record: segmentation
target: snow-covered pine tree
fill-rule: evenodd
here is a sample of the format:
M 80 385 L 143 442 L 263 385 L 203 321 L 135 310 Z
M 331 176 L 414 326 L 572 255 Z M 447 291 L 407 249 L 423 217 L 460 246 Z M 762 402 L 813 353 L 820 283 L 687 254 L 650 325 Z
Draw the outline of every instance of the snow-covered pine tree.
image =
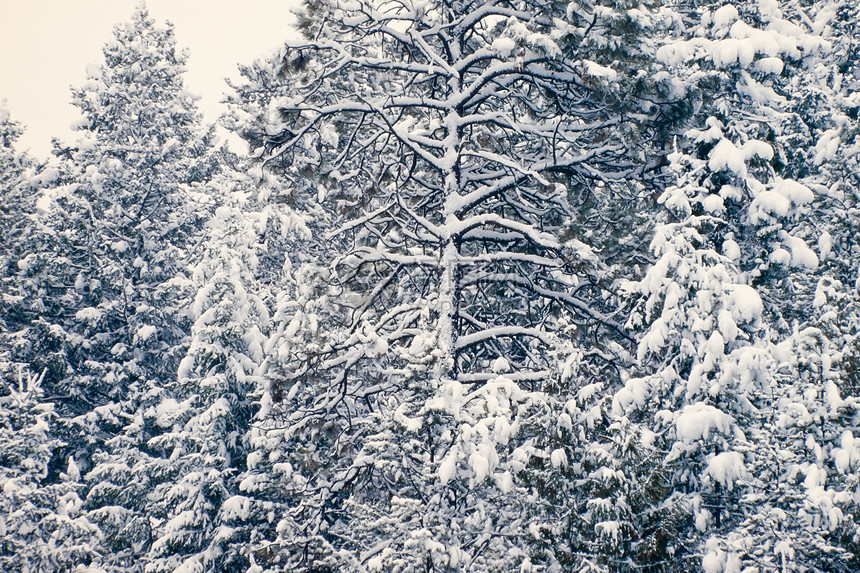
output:
M 53 163 L 35 179 L 43 187 L 38 232 L 46 247 L 28 256 L 26 262 L 40 280 L 37 304 L 46 310 L 37 326 L 47 334 L 42 339 L 55 346 L 41 349 L 53 362 L 44 381 L 66 429 L 62 437 L 80 465 L 88 484 L 87 507 L 104 532 L 106 565 L 131 568 L 143 566 L 138 557 L 151 541 L 152 518 L 147 495 L 160 483 L 174 479 L 177 471 L 148 453 L 147 440 L 163 431 L 143 416 L 146 408 L 160 403 L 164 382 L 173 380 L 191 328 L 187 315 L 186 264 L 194 250 L 203 212 L 195 205 L 206 198 L 198 188 L 210 178 L 215 166 L 208 156 L 213 132 L 203 127 L 194 97 L 184 89 L 182 75 L 187 55 L 177 50 L 172 25 L 158 26 L 141 4 L 128 22 L 114 28 L 114 38 L 104 46 L 104 64 L 88 66 L 86 84 L 73 91 L 72 103 L 84 114 L 77 127 L 80 137 L 73 146 L 55 145 Z
M 65 459 L 57 455 L 63 444 L 54 433 L 54 405 L 46 402 L 42 382 L 46 372 L 36 376 L 29 367 L 34 359 L 34 339 L 37 335 L 30 322 L 39 316 L 39 308 L 30 307 L 32 275 L 26 261 L 27 255 L 42 247 L 32 236 L 32 218 L 36 209 L 36 197 L 29 180 L 39 165 L 26 154 L 18 152 L 13 146 L 24 130 L 19 123 L 11 119 L 4 101 L 0 111 L 0 292 L 0 437 L 0 540 L 0 569 L 11 571 L 31 571 L 54 570 L 79 564 L 88 565 L 99 550 L 100 532 L 82 513 L 83 486 L 73 458 Z
M 291 167 L 284 162 L 263 156 L 266 126 L 270 102 L 292 92 L 293 87 L 278 74 L 283 61 L 276 57 L 239 67 L 243 82 L 230 83 L 233 93 L 228 96 L 228 112 L 220 119 L 223 126 L 248 142 L 252 157 L 240 159 L 229 153 L 222 156 L 228 165 L 219 184 L 212 187 L 216 206 L 215 216 L 209 223 L 206 244 L 212 259 L 200 265 L 226 279 L 224 263 L 216 261 L 223 250 L 243 279 L 231 278 L 231 290 L 242 287 L 226 300 L 235 301 L 237 297 L 254 301 L 254 305 L 243 304 L 233 309 L 243 308 L 250 313 L 218 313 L 223 319 L 205 330 L 227 334 L 238 331 L 228 325 L 244 324 L 267 340 L 259 349 L 260 338 L 227 339 L 221 353 L 232 358 L 211 372 L 220 373 L 225 365 L 244 363 L 247 413 L 253 411 L 254 418 L 241 438 L 241 459 L 234 459 L 229 491 L 231 497 L 222 504 L 217 519 L 222 532 L 229 532 L 231 547 L 221 559 L 222 567 L 253 563 L 261 545 L 277 537 L 277 515 L 285 515 L 295 506 L 290 479 L 283 479 L 284 444 L 282 425 L 269 416 L 273 403 L 282 400 L 282 391 L 266 377 L 251 377 L 249 364 L 260 365 L 260 372 L 286 358 L 286 347 L 302 347 L 305 351 L 319 333 L 318 324 L 332 322 L 325 318 L 329 307 L 324 293 L 327 283 L 326 251 L 331 248 L 324 231 L 332 215 L 320 207 L 316 197 L 299 192 L 281 175 Z M 184 363 L 194 371 L 205 347 L 192 344 Z M 211 320 L 213 305 L 220 305 L 210 292 L 201 305 L 203 322 Z M 194 389 L 195 376 L 189 376 L 185 386 Z M 206 280 L 205 275 L 195 274 L 195 279 Z M 289 455 L 303 455 L 291 449 Z
M 154 512 L 164 517 L 164 523 L 155 529 L 146 571 L 246 571 L 249 563 L 248 543 L 261 535 L 274 504 L 247 496 L 257 491 L 246 482 L 249 444 L 255 434 L 251 420 L 265 406 L 265 387 L 258 373 L 264 362 L 266 343 L 279 321 L 270 319 L 271 309 L 277 309 L 282 289 L 289 284 L 290 250 L 295 248 L 296 238 L 311 234 L 303 217 L 282 203 L 265 201 L 274 190 L 259 179 L 259 168 L 225 150 L 218 151 L 223 171 L 210 184 L 212 213 L 203 230 L 199 260 L 188 274 L 196 295 L 190 312 L 194 320 L 187 352 L 180 364 L 176 383 L 169 385 L 163 401 L 146 413 L 165 433 L 150 440 L 149 447 L 163 453 L 165 463 L 177 477 L 162 484 L 150 497 Z
M 0 299 L 0 362 L 18 363 L 29 362 L 27 328 L 32 315 L 27 312 L 25 300 L 26 265 L 20 267 L 19 262 L 35 245 L 30 242 L 29 227 L 31 223 L 30 218 L 35 210 L 35 202 L 29 180 L 33 169 L 37 168 L 34 161 L 26 154 L 15 150 L 15 143 L 24 131 L 20 123 L 12 120 L 4 101 L 0 106 L 0 288 L 2 292 Z M 1 370 L 7 373 L 16 371 L 13 366 L 11 371 Z
M 27 224 L 26 214 L 33 211 L 33 205 L 26 191 L 27 171 L 32 165 L 32 161 L 24 154 L 15 150 L 15 143 L 23 132 L 23 128 L 19 122 L 12 120 L 4 99 L 0 107 L 0 191 L 2 198 L 0 205 L 0 272 L 3 279 L 18 272 L 16 255 L 20 254 L 17 247 L 21 235 Z M 12 293 L 11 289 L 5 292 Z
M 824 63 L 816 68 L 817 73 L 804 76 L 795 97 L 803 106 L 805 123 L 810 126 L 807 142 L 800 148 L 807 152 L 794 157 L 794 163 L 800 168 L 807 184 L 817 192 L 813 203 L 814 229 L 811 238 L 817 238 L 821 271 L 814 289 L 810 289 L 816 316 L 826 317 L 820 325 L 828 337 L 833 360 L 833 372 L 839 372 L 839 388 L 844 397 L 860 395 L 860 309 L 857 304 L 860 293 L 860 221 L 857 216 L 860 205 L 860 165 L 860 123 L 857 118 L 860 107 L 860 34 L 858 30 L 860 7 L 845 1 L 815 3 L 816 9 L 834 15 L 829 23 L 831 48 Z M 818 97 L 810 98 L 808 94 L 814 90 Z M 808 293 L 805 302 L 808 309 L 810 302 Z
M 803 66 L 787 66 L 785 72 L 786 115 L 777 138 L 784 150 L 784 171 L 814 192 L 814 198 L 792 222 L 791 234 L 804 240 L 817 255 L 818 265 L 760 277 L 769 297 L 779 303 L 783 316 L 783 386 L 777 414 L 772 421 L 784 461 L 803 481 L 786 511 L 798 513 L 805 525 L 820 519 L 828 530 L 820 539 L 792 544 L 798 562 L 824 549 L 843 559 L 823 560 L 820 568 L 849 571 L 859 568 L 860 516 L 855 502 L 860 481 L 860 444 L 854 436 L 860 435 L 860 394 L 856 374 L 860 320 L 858 297 L 857 179 L 853 174 L 857 165 L 858 108 L 856 58 L 860 43 L 856 29 L 859 12 L 855 3 L 836 1 L 815 1 L 799 6 L 781 6 L 786 13 L 826 40 L 826 47 L 818 57 L 807 58 Z
M 22 365 L 15 374 L 4 370 L 0 375 L 0 567 L 4 571 L 32 572 L 70 570 L 78 565 L 85 566 L 92 562 L 98 550 L 101 535 L 97 527 L 90 523 L 83 513 L 81 475 L 73 457 L 69 459 L 62 473 L 50 470 L 52 459 L 61 444 L 52 432 L 53 404 L 43 402 L 42 375 L 36 377 Z
M 851 452 L 854 440 L 842 438 L 834 383 L 825 375 L 813 379 L 805 366 L 816 361 L 825 372 L 830 359 L 816 348 L 816 331 L 809 330 L 809 308 L 793 301 L 818 266 L 819 258 L 809 247 L 809 207 L 816 197 L 804 180 L 797 157 L 809 152 L 809 129 L 803 124 L 797 88 L 805 75 L 814 75 L 828 49 L 826 10 L 807 15 L 802 7 L 776 2 L 738 2 L 730 4 L 715 3 L 685 15 L 696 19 L 685 40 L 667 44 L 658 54 L 702 95 L 696 128 L 687 131 L 671 161 L 678 180 L 660 199 L 666 210 L 652 247 L 659 259 L 634 290 L 644 296 L 637 319 L 648 327 L 640 342 L 640 359 L 645 358 L 643 376 L 632 377 L 614 399 L 620 423 L 636 421 L 648 447 L 663 453 L 661 462 L 669 471 L 669 486 L 681 493 L 695 520 L 683 534 L 687 548 L 704 555 L 700 564 L 708 573 L 739 570 L 747 566 L 776 572 L 802 564 L 820 571 L 850 569 L 851 518 L 846 513 L 853 481 L 839 476 L 827 454 L 839 438 Z
M 567 196 L 569 188 L 584 195 L 616 192 L 618 183 L 640 178 L 648 168 L 649 120 L 662 109 L 638 100 L 647 70 L 628 84 L 615 68 L 613 29 L 636 26 L 632 15 L 570 10 L 552 2 L 353 3 L 310 2 L 300 22 L 306 39 L 289 43 L 274 67 L 259 85 L 281 85 L 282 96 L 249 116 L 261 122 L 247 131 L 264 149 L 265 162 L 305 204 L 317 200 L 341 225 L 327 236 L 336 256 L 323 260 L 306 291 L 320 288 L 316 312 L 296 312 L 274 349 L 280 359 L 268 369 L 273 404 L 259 439 L 285 502 L 294 504 L 277 525 L 277 536 L 255 550 L 256 563 L 274 570 L 454 570 L 469 565 L 495 571 L 513 570 L 528 562 L 528 524 L 523 521 L 523 505 L 535 502 L 517 476 L 530 464 L 548 463 L 549 455 L 535 447 L 516 450 L 524 404 L 542 399 L 563 352 L 559 333 L 588 348 L 592 357 L 613 361 L 613 342 L 624 336 L 597 278 L 573 268 L 584 259 L 598 258 L 581 238 L 566 245 L 558 238 L 574 214 Z M 622 84 L 629 99 L 617 97 Z
M 569 340 L 548 354 L 558 365 L 556 374 L 544 385 L 543 392 L 523 418 L 523 436 L 530 436 L 517 453 L 521 460 L 532 458 L 520 475 L 534 492 L 525 509 L 529 525 L 529 556 L 537 570 L 575 567 L 587 572 L 647 567 L 670 567 L 683 544 L 683 525 L 690 517 L 672 488 L 658 452 L 641 445 L 650 437 L 629 420 L 618 421 L 612 413 L 612 396 L 620 389 L 622 376 L 636 359 L 627 352 L 628 346 L 608 346 L 601 341 L 564 333 Z M 678 15 L 658 4 L 646 2 L 588 4 L 575 2 L 567 6 L 568 17 L 579 26 L 567 41 L 591 46 L 591 57 L 616 69 L 623 80 L 602 90 L 604 101 L 616 103 L 610 108 L 621 117 L 633 117 L 634 137 L 643 145 L 638 161 L 646 177 L 611 181 L 583 179 L 572 184 L 572 218 L 562 235 L 570 251 L 567 260 L 576 273 L 591 278 L 579 291 L 593 293 L 595 302 L 610 293 L 604 303 L 621 317 L 629 311 L 619 307 L 618 286 L 625 281 L 642 279 L 643 268 L 654 261 L 646 250 L 653 230 L 656 199 L 673 176 L 664 167 L 674 131 L 683 126 L 698 102 L 687 95 L 683 82 L 668 75 L 663 65 L 655 59 L 655 51 L 666 38 L 679 34 Z M 628 95 L 644 98 L 646 104 Z

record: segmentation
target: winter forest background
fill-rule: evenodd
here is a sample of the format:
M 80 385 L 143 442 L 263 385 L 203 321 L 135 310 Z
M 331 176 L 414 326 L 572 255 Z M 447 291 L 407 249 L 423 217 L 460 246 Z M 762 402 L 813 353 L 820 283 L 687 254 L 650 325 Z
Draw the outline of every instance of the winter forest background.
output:
M 47 161 L 15 150 L 22 128 L 8 111 L 0 110 L 0 490 L 0 571 L 126 572 L 727 572 L 860 571 L 860 93 L 860 9 L 854 0 L 307 0 L 294 38 L 270 58 L 241 65 L 242 81 L 232 82 L 220 124 L 249 143 L 249 154 L 218 145 L 183 85 L 184 55 L 170 25 L 152 20 L 143 5 L 106 40 L 103 62 L 89 66 L 71 101 L 82 113 L 74 143 L 55 140 Z

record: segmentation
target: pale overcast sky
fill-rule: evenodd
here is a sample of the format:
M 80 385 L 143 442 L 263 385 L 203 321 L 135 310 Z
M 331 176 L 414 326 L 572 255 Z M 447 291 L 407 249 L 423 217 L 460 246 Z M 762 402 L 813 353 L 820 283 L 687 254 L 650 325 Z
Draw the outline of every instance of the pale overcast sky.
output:
M 84 83 L 86 65 L 91 62 L 103 63 L 101 48 L 112 36 L 114 24 L 128 20 L 139 0 L 0 0 L 0 100 L 4 99 L 13 118 L 25 124 L 26 132 L 15 146 L 20 151 L 27 149 L 38 158 L 47 156 L 52 135 L 73 143 L 75 137 L 69 127 L 80 114 L 69 104 L 71 87 Z M 159 21 L 169 20 L 174 23 L 178 46 L 190 50 L 185 81 L 189 90 L 203 97 L 199 104 L 208 121 L 214 121 L 222 110 L 220 101 L 226 89 L 224 77 L 238 77 L 237 65 L 268 55 L 294 34 L 292 8 L 299 5 L 299 0 L 244 0 L 240 2 L 221 0 L 148 0 L 146 4 L 151 16 Z

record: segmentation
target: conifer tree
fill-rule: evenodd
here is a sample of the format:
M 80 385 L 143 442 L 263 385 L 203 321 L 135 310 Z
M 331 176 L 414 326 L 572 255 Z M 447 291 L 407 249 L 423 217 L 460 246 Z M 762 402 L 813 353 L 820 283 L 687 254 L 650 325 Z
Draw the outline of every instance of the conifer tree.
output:
M 174 378 L 189 335 L 187 261 L 194 251 L 204 212 L 197 205 L 206 199 L 200 189 L 216 168 L 208 156 L 213 132 L 203 127 L 194 96 L 185 90 L 182 77 L 187 56 L 176 48 L 172 25 L 158 26 L 142 5 L 135 10 L 130 22 L 114 27 L 114 38 L 104 46 L 104 64 L 88 66 L 86 84 L 74 90 L 72 103 L 82 112 L 77 143 L 71 146 L 55 144 L 53 162 L 35 179 L 43 188 L 39 231 L 47 249 L 30 255 L 39 280 L 38 303 L 46 310 L 36 327 L 45 332 L 43 351 L 52 359 L 44 385 L 56 397 L 67 451 L 76 457 L 89 486 L 86 501 L 91 517 L 104 532 L 106 566 L 142 567 L 139 557 L 152 542 L 152 525 L 158 514 L 151 511 L 148 494 L 178 475 L 148 442 L 162 431 L 145 412 L 162 401 L 165 385 Z
M 669 43 L 657 53 L 666 64 L 700 80 L 689 87 L 702 95 L 702 107 L 671 160 L 677 180 L 660 199 L 666 210 L 652 247 L 659 260 L 633 290 L 645 296 L 631 324 L 643 319 L 647 329 L 641 338 L 639 358 L 652 369 L 646 376 L 630 378 L 613 400 L 620 421 L 635 420 L 648 440 L 645 446 L 667 454 L 657 461 L 694 519 L 681 537 L 703 554 L 701 565 L 708 572 L 739 570 L 747 566 L 776 571 L 804 564 L 820 571 L 850 569 L 852 517 L 844 512 L 853 478 L 826 479 L 834 467 L 828 453 L 852 416 L 826 373 L 830 361 L 807 302 L 820 258 L 810 247 L 810 207 L 817 201 L 801 159 L 815 144 L 815 124 L 804 124 L 809 93 L 798 89 L 826 60 L 830 46 L 824 21 L 812 21 L 801 8 L 776 2 L 748 3 L 704 5 L 698 12 L 686 12 L 698 22 L 683 40 Z M 809 369 L 824 374 L 814 381 Z M 854 441 L 842 439 L 850 450 Z
M 271 430 L 258 438 L 271 471 L 256 474 L 259 483 L 275 482 L 287 509 L 277 527 L 277 537 L 254 551 L 260 565 L 296 570 L 455 570 L 469 563 L 488 570 L 513 570 L 527 563 L 528 528 L 521 517 L 531 495 L 517 474 L 544 455 L 538 447 L 518 449 L 521 414 L 528 403 L 541 400 L 565 347 L 559 334 L 591 347 L 593 336 L 605 341 L 588 356 L 613 362 L 614 341 L 624 340 L 611 297 L 588 267 L 598 257 L 584 240 L 561 242 L 559 234 L 576 214 L 568 200 L 568 188 L 583 197 L 616 192 L 626 183 L 649 176 L 650 120 L 662 114 L 661 106 L 638 98 L 660 90 L 640 76 L 629 85 L 632 99 L 619 96 L 623 49 L 610 37 L 637 23 L 620 15 L 540 3 L 357 3 L 350 6 L 311 2 L 302 21 L 306 39 L 291 43 L 255 85 L 283 85 L 266 111 L 245 111 L 246 131 L 263 149 L 264 164 L 286 181 L 292 195 L 306 206 L 317 200 L 334 225 L 322 262 L 297 288 L 318 296 L 297 298 L 293 318 L 274 348 L 280 359 L 268 367 L 273 407 L 261 426 Z M 643 121 L 631 122 L 624 113 L 637 114 Z
M 4 278 L 18 269 L 14 257 L 18 240 L 27 221 L 25 214 L 32 211 L 26 200 L 26 171 L 32 161 L 25 155 L 15 150 L 15 143 L 23 132 L 22 126 L 12 119 L 4 101 L 0 111 L 0 190 L 3 198 L 0 225 L 0 245 L 2 245 L 2 269 Z
M 0 376 L 0 482 L 0 566 L 5 571 L 29 572 L 70 569 L 78 565 L 87 566 L 95 559 L 101 532 L 84 516 L 81 477 L 74 459 L 69 459 L 64 471 L 54 476 L 51 468 L 52 458 L 61 445 L 52 431 L 53 405 L 43 402 L 42 376 L 35 376 L 21 366 L 17 373 L 3 372 Z
M 225 202 L 223 213 L 229 212 L 230 229 L 235 225 L 246 240 L 242 266 L 248 273 L 247 289 L 262 299 L 271 316 L 264 333 L 267 338 L 254 396 L 254 418 L 244 438 L 246 453 L 244 470 L 235 477 L 233 495 L 223 506 L 220 517 L 233 531 L 234 539 L 243 540 L 242 557 L 247 561 L 264 563 L 277 557 L 265 547 L 278 537 L 279 516 L 286 516 L 301 505 L 301 496 L 307 492 L 291 483 L 288 458 L 312 462 L 316 457 L 313 444 L 286 439 L 283 424 L 272 412 L 284 398 L 284 388 L 264 374 L 268 369 L 279 370 L 281 364 L 294 359 L 297 352 L 305 356 L 323 345 L 325 324 L 336 324 L 338 311 L 329 304 L 326 258 L 331 258 L 332 242 L 326 239 L 326 230 L 332 217 L 317 201 L 317 197 L 298 192 L 288 176 L 296 171 L 289 162 L 266 156 L 265 128 L 270 104 L 294 89 L 278 72 L 283 61 L 276 56 L 239 67 L 245 83 L 230 85 L 234 93 L 228 97 L 229 111 L 221 120 L 224 126 L 248 142 L 252 157 L 236 166 L 245 175 L 234 175 L 235 199 Z M 214 248 L 223 248 L 223 238 L 214 241 Z
M 279 303 L 279 295 L 289 276 L 289 259 L 284 257 L 297 236 L 309 235 L 303 219 L 286 206 L 261 200 L 272 191 L 265 185 L 258 185 L 257 169 L 224 149 L 218 153 L 224 171 L 210 183 L 210 216 L 203 229 L 199 259 L 189 271 L 190 289 L 196 293 L 190 311 L 194 321 L 187 351 L 179 366 L 176 382 L 166 385 L 165 399 L 146 414 L 165 432 L 149 441 L 150 446 L 164 453 L 163 463 L 175 476 L 150 496 L 154 511 L 164 516 L 165 524 L 155 530 L 147 571 L 201 570 L 246 571 L 249 560 L 247 544 L 266 518 L 251 510 L 246 481 L 253 418 L 265 405 L 265 386 L 260 375 L 272 330 L 280 323 L 270 316 Z M 274 268 L 271 262 L 280 258 L 280 268 Z
M 10 370 L 6 373 L 11 376 L 17 367 L 12 364 L 28 362 L 31 355 L 28 351 L 27 326 L 34 313 L 28 311 L 25 300 L 27 268 L 26 262 L 21 262 L 31 250 L 37 247 L 30 239 L 28 231 L 35 208 L 35 202 L 29 180 L 36 163 L 26 154 L 15 150 L 15 143 L 23 132 L 22 126 L 11 118 L 4 101 L 0 109 L 0 283 L 3 293 L 0 299 L 0 361 L 9 362 Z

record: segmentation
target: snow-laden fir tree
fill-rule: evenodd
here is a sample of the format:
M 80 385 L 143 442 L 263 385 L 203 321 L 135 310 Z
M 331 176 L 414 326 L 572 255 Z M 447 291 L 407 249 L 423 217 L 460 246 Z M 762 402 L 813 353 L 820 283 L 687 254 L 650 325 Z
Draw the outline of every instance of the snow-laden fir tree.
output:
M 804 566 L 820 571 L 851 569 L 853 527 L 849 509 L 856 480 L 835 468 L 829 452 L 838 440 L 854 445 L 845 435 L 846 410 L 828 370 L 831 359 L 821 351 L 823 342 L 802 292 L 819 266 L 819 256 L 808 246 L 820 232 L 811 232 L 809 208 L 817 196 L 806 182 L 797 157 L 809 152 L 817 126 L 804 125 L 799 85 L 828 58 L 827 11 L 807 15 L 803 8 L 775 2 L 714 4 L 688 15 L 698 20 L 686 39 L 668 44 L 657 54 L 691 81 L 690 89 L 701 94 L 702 104 L 695 129 L 688 130 L 671 159 L 677 181 L 660 199 L 666 210 L 652 246 L 658 261 L 632 290 L 644 296 L 631 324 L 648 326 L 638 345 L 645 375 L 632 377 L 613 400 L 620 424 L 636 421 L 644 438 L 642 446 L 662 454 L 656 459 L 693 518 L 681 537 L 706 572 L 737 571 L 750 566 L 774 572 Z
M 28 324 L 33 315 L 28 313 L 24 299 L 24 287 L 22 283 L 26 282 L 26 265 L 22 268 L 18 263 L 34 247 L 29 230 L 35 206 L 34 192 L 28 182 L 33 169 L 37 168 L 34 161 L 26 154 L 16 150 L 15 143 L 23 132 L 23 127 L 11 118 L 4 101 L 0 107 L 0 283 L 2 290 L 0 301 L 0 361 L 10 361 L 9 375 L 14 375 L 16 368 L 10 364 L 30 361 L 31 355 L 27 338 Z
M 2 193 L 2 205 L 0 209 L 0 252 L 3 258 L 0 262 L 3 279 L 17 272 L 16 248 L 27 222 L 26 214 L 32 211 L 33 206 L 26 191 L 27 169 L 31 167 L 32 162 L 27 155 L 16 150 L 15 143 L 23 132 L 23 128 L 20 123 L 12 119 L 4 100 L 0 106 L 0 193 Z
M 234 180 L 237 185 L 234 195 L 243 199 L 226 203 L 231 228 L 238 225 L 255 257 L 244 264 L 254 278 L 245 287 L 262 299 L 272 315 L 268 327 L 261 330 L 266 337 L 261 372 L 291 358 L 290 349 L 298 349 L 306 355 L 325 338 L 325 324 L 336 324 L 340 313 L 330 305 L 326 293 L 329 271 L 325 261 L 331 257 L 331 243 L 324 236 L 332 216 L 318 202 L 316 196 L 302 193 L 280 175 L 290 171 L 290 163 L 276 158 L 262 158 L 265 148 L 265 132 L 260 131 L 268 120 L 270 103 L 292 92 L 293 88 L 279 72 L 284 62 L 275 56 L 239 68 L 244 82 L 231 84 L 233 93 L 228 96 L 229 111 L 221 120 L 223 125 L 247 142 L 254 158 L 240 164 L 246 175 Z M 230 527 L 234 540 L 242 540 L 241 556 L 246 562 L 267 561 L 271 558 L 267 546 L 278 535 L 279 518 L 301 505 L 299 501 L 308 491 L 291 483 L 289 465 L 284 463 L 287 456 L 312 464 L 318 461 L 312 441 L 305 443 L 284 439 L 285 425 L 269 414 L 283 398 L 285 389 L 264 375 L 253 393 L 255 414 L 244 438 L 247 449 L 244 470 L 235 477 L 233 496 L 222 505 L 221 520 Z
M 860 344 L 856 341 L 860 328 L 860 318 L 858 306 L 860 257 L 860 220 L 856 217 L 860 198 L 860 181 L 857 174 L 860 155 L 858 135 L 858 120 L 860 77 L 860 36 L 857 29 L 860 9 L 851 2 L 835 1 L 820 4 L 832 15 L 830 41 L 832 45 L 826 65 L 819 66 L 797 92 L 798 99 L 814 103 L 803 107 L 811 127 L 804 149 L 808 152 L 796 158 L 796 163 L 806 169 L 803 174 L 809 186 L 818 191 L 812 205 L 814 217 L 821 271 L 819 281 L 805 299 L 808 309 L 810 293 L 816 314 L 826 318 L 821 326 L 830 340 L 834 371 L 839 371 L 840 391 L 846 396 L 860 394 Z M 811 91 L 809 83 L 818 94 L 816 98 L 804 97 Z
M 830 567 L 850 571 L 860 566 L 857 560 L 860 537 L 860 517 L 856 503 L 860 478 L 860 444 L 854 436 L 860 435 L 860 388 L 857 384 L 858 328 L 858 289 L 857 180 L 854 174 L 857 160 L 858 107 L 856 57 L 860 41 L 856 32 L 858 7 L 848 2 L 815 2 L 803 7 L 784 7 L 785 13 L 810 17 L 811 27 L 828 41 L 822 55 L 800 69 L 790 70 L 786 93 L 788 114 L 780 141 L 787 150 L 785 171 L 814 191 L 814 197 L 794 223 L 792 234 L 804 239 L 818 256 L 818 266 L 801 272 L 794 271 L 771 286 L 771 297 L 778 301 L 791 333 L 784 345 L 785 361 L 792 366 L 775 423 L 782 450 L 795 454 L 789 459 L 800 468 L 806 494 L 794 503 L 804 521 L 815 520 L 818 514 L 828 514 L 826 540 L 854 558 Z
M 84 491 L 74 458 L 64 458 L 59 452 L 64 443 L 57 437 L 53 423 L 56 417 L 53 404 L 47 401 L 42 385 L 46 370 L 35 376 L 29 366 L 35 357 L 34 351 L 37 329 L 32 328 L 31 321 L 39 316 L 40 309 L 29 307 L 27 295 L 32 287 L 32 276 L 26 262 L 19 264 L 31 252 L 42 247 L 32 236 L 32 217 L 36 208 L 36 197 L 29 180 L 37 166 L 34 160 L 15 149 L 14 144 L 23 131 L 20 124 L 12 120 L 4 105 L 0 110 L 0 289 L 0 433 L 0 540 L 0 568 L 6 571 L 46 571 L 91 563 L 98 550 L 100 531 L 84 516 L 81 496 Z
M 623 326 L 613 317 L 614 302 L 583 260 L 598 259 L 584 234 L 564 244 L 560 232 L 577 217 L 567 196 L 570 188 L 583 196 L 617 193 L 623 183 L 648 176 L 650 121 L 662 112 L 661 106 L 642 102 L 648 70 L 630 80 L 611 67 L 623 52 L 615 36 L 641 25 L 631 13 L 549 3 L 312 2 L 300 20 L 305 39 L 290 42 L 270 70 L 258 66 L 258 86 L 280 85 L 282 95 L 263 110 L 246 112 L 243 130 L 262 147 L 265 167 L 279 176 L 296 201 L 319 205 L 335 224 L 318 252 L 325 257 L 296 278 L 299 296 L 267 370 L 272 406 L 258 441 L 265 468 L 249 478 L 275 482 L 290 511 L 278 513 L 277 537 L 255 550 L 256 563 L 274 570 L 456 570 L 469 566 L 498 571 L 528 567 L 531 538 L 523 508 L 542 492 L 530 492 L 518 474 L 549 459 L 540 447 L 514 448 L 531 437 L 520 432 L 525 404 L 541 401 L 567 349 L 559 335 L 586 349 L 592 360 L 614 361 Z M 627 50 L 643 49 L 628 38 Z
M 36 179 L 42 188 L 38 231 L 45 247 L 24 260 L 39 281 L 31 296 L 32 305 L 44 309 L 37 327 L 46 332 L 41 350 L 50 361 L 44 387 L 57 403 L 68 451 L 73 452 L 88 484 L 87 507 L 104 532 L 106 564 L 126 568 L 142 567 L 139 557 L 152 541 L 152 525 L 157 518 L 147 496 L 158 484 L 176 479 L 177 469 L 149 454 L 147 441 L 162 430 L 144 415 L 146 408 L 160 403 L 163 384 L 174 378 L 191 327 L 187 316 L 186 265 L 195 248 L 203 213 L 196 205 L 206 197 L 198 190 L 215 168 L 208 156 L 212 131 L 202 127 L 194 96 L 185 90 L 182 75 L 187 55 L 177 49 L 172 27 L 158 25 L 140 5 L 130 21 L 114 28 L 113 39 L 104 46 L 104 64 L 88 66 L 86 83 L 74 90 L 72 102 L 82 113 L 75 145 L 55 145 L 53 162 Z
M 148 446 L 164 455 L 163 462 L 176 477 L 160 485 L 150 497 L 153 512 L 164 516 L 164 523 L 154 530 L 147 571 L 246 571 L 249 561 L 248 543 L 258 537 L 269 519 L 247 495 L 257 490 L 246 483 L 249 443 L 255 434 L 253 418 L 265 406 L 264 387 L 259 372 L 267 352 L 266 343 L 278 321 L 271 318 L 269 308 L 277 308 L 284 284 L 289 284 L 290 259 L 286 255 L 299 237 L 310 236 L 305 219 L 285 205 L 265 201 L 273 189 L 259 178 L 259 169 L 224 150 L 219 151 L 223 172 L 210 183 L 212 215 L 203 227 L 199 261 L 189 270 L 190 289 L 196 292 L 190 311 L 194 320 L 188 349 L 179 366 L 176 383 L 167 384 L 164 400 L 144 414 L 165 432 L 151 439 Z
M 53 404 L 46 403 L 41 385 L 43 375 L 35 376 L 22 365 L 15 374 L 5 371 L 0 376 L 0 568 L 5 571 L 29 572 L 69 570 L 73 567 L 90 565 L 96 555 L 100 539 L 99 529 L 85 518 L 83 509 L 81 476 L 75 460 L 71 457 L 61 473 L 50 467 L 55 453 L 61 444 L 50 428 L 55 415 Z

